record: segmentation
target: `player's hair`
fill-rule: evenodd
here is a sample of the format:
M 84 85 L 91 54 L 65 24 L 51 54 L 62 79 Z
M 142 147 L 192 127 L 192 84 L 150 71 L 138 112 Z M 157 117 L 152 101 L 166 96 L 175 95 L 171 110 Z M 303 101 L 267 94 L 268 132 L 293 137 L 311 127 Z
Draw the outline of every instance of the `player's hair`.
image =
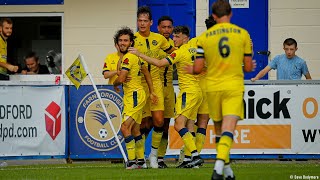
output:
M 189 27 L 185 26 L 177 26 L 173 29 L 173 33 L 176 34 L 181 33 L 187 36 L 188 37 L 190 37 L 190 32 Z
M 131 44 L 132 48 L 134 45 L 134 41 L 135 37 L 133 31 L 128 27 L 122 27 L 122 28 L 118 30 L 114 36 L 114 42 L 116 42 L 118 44 L 119 37 L 123 35 L 129 35 L 130 39 L 131 43 L 132 41 L 132 46 Z
M 295 45 L 295 47 L 297 47 L 297 43 L 295 39 L 291 38 L 287 38 L 283 43 L 283 46 L 288 45 L 288 46 Z
M 1 18 L 0 22 L 0 26 L 3 26 L 3 23 L 6 22 L 9 24 L 13 24 L 12 20 L 11 19 L 11 18 L 4 17 L 6 18 Z
M 24 58 L 24 60 L 28 59 L 29 58 L 35 58 L 36 62 L 38 62 L 39 58 L 35 52 L 32 51 L 28 53 L 27 54 Z
M 210 28 L 216 24 L 216 22 L 211 15 L 205 20 L 206 28 L 209 29 Z
M 173 23 L 173 19 L 169 16 L 163 16 L 159 18 L 158 21 L 158 25 L 160 25 L 162 21 L 167 21 L 165 20 L 171 21 L 172 25 Z
M 223 17 L 224 16 L 230 15 L 231 13 L 231 7 L 228 1 L 226 0 L 218 0 L 212 4 L 212 14 L 214 14 L 219 18 Z
M 148 14 L 150 22 L 152 19 L 152 14 L 150 8 L 147 6 L 142 6 L 138 8 L 137 14 L 137 18 L 140 18 L 138 17 L 142 14 Z

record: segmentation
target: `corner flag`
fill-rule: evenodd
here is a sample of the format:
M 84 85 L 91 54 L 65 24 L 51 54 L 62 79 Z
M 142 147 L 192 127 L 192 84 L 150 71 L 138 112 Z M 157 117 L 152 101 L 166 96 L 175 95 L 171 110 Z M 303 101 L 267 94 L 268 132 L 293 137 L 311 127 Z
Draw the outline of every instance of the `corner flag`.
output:
M 67 70 L 65 73 L 70 80 L 76 87 L 78 89 L 80 87 L 81 83 L 85 78 L 87 76 L 87 72 L 85 71 L 84 67 L 81 62 L 79 56 Z
M 112 130 L 115 139 L 118 144 L 120 150 L 126 164 L 128 162 L 128 158 L 127 158 L 121 143 L 110 119 L 110 117 L 106 109 L 106 106 L 105 106 L 100 94 L 93 80 L 93 78 L 85 61 L 82 55 L 80 54 L 76 60 L 74 62 L 68 69 L 65 73 L 71 81 L 76 87 L 78 89 L 81 84 L 81 83 L 86 76 L 88 75 L 93 87 L 100 102 L 102 108 L 104 112 L 108 122 Z

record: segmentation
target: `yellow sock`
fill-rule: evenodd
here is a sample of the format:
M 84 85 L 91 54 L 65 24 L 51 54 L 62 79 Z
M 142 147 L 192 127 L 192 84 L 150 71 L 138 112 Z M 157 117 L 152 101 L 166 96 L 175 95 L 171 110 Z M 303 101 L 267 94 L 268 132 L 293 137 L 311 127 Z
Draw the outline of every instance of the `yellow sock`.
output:
M 206 134 L 206 129 L 202 128 L 198 128 L 196 135 L 196 139 L 195 144 L 196 142 L 197 151 L 200 153 L 203 148 L 205 142 Z
M 144 159 L 144 151 L 145 141 L 140 134 L 139 136 L 135 137 L 135 142 L 136 158 L 139 160 Z
M 160 142 L 162 138 L 163 132 L 163 128 L 160 128 L 155 126 L 154 129 L 154 131 L 152 133 L 152 148 L 157 149 L 159 148 Z
M 217 150 L 217 159 L 224 160 L 225 163 L 228 158 L 229 158 L 229 155 L 232 143 L 233 143 L 233 134 L 230 132 L 223 132 L 218 145 Z
M 141 134 L 142 138 L 142 139 L 144 143 L 145 144 L 146 138 L 145 134 Z M 143 150 L 145 153 L 145 145 L 143 146 Z
M 219 141 L 221 137 L 220 136 L 216 136 L 216 150 L 218 150 L 218 147 Z M 225 164 L 229 164 L 230 162 L 230 153 L 225 161 Z
M 135 160 L 136 156 L 135 158 L 135 141 L 133 136 L 131 135 L 125 138 L 125 140 L 126 148 L 128 156 L 128 160 L 130 161 Z
M 193 139 L 194 139 L 194 138 L 191 133 L 186 129 L 188 128 L 184 128 L 179 131 L 179 135 L 181 136 L 186 148 L 185 147 L 185 152 L 190 151 L 192 153 L 197 152 L 196 146 Z
M 167 149 L 168 141 L 168 135 L 167 133 L 163 133 L 163 136 L 160 142 L 160 144 L 158 150 L 158 157 L 164 157 Z
M 184 153 L 185 157 L 187 157 L 191 158 L 191 153 L 188 148 L 187 149 L 185 145 L 184 149 Z

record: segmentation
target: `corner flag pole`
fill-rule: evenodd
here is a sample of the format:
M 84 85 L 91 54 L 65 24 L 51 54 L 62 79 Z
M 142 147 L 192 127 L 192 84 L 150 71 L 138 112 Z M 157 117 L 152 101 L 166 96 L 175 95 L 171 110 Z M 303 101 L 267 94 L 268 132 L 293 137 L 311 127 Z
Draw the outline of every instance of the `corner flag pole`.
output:
M 97 88 L 93 80 L 91 73 L 90 73 L 86 63 L 82 55 L 80 53 L 79 58 L 80 59 L 82 66 L 83 64 L 84 69 L 88 75 L 95 91 L 100 101 L 100 103 L 103 109 L 109 123 L 114 135 L 117 142 L 119 146 L 120 150 L 126 164 L 128 161 L 128 160 L 125 153 L 120 141 L 115 130 L 108 113 L 104 105 L 103 101 Z

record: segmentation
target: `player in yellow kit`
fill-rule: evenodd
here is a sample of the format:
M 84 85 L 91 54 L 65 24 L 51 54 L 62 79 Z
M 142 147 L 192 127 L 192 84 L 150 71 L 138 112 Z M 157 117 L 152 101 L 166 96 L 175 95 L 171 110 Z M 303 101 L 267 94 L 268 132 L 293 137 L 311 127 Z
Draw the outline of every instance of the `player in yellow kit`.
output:
M 178 167 L 189 168 L 202 164 L 203 162 L 198 153 L 194 140 L 194 133 L 193 129 L 194 123 L 197 117 L 197 112 L 200 105 L 202 101 L 202 94 L 201 89 L 199 85 L 199 78 L 194 75 L 186 74 L 184 68 L 188 65 L 193 65 L 193 61 L 195 57 L 196 49 L 191 47 L 188 43 L 189 37 L 189 31 L 188 27 L 184 26 L 176 26 L 173 31 L 173 39 L 176 47 L 179 47 L 179 49 L 174 51 L 167 57 L 160 60 L 147 56 L 141 53 L 133 48 L 129 48 L 129 52 L 131 52 L 137 55 L 145 60 L 149 63 L 153 64 L 159 67 L 176 64 L 178 73 L 180 92 L 175 106 L 176 110 L 175 122 L 174 126 L 176 130 L 181 136 L 186 148 L 190 153 L 191 157 L 188 161 Z
M 145 80 L 141 80 L 147 95 L 147 102 L 145 108 L 144 106 L 142 129 L 147 135 L 149 130 L 143 129 L 144 122 L 148 122 L 148 116 L 152 115 L 152 119 L 154 128 L 152 135 L 152 145 L 151 152 L 149 158 L 151 168 L 158 168 L 157 155 L 158 157 L 158 150 L 164 129 L 163 128 L 164 117 L 163 116 L 164 111 L 163 94 L 163 87 L 160 78 L 159 68 L 150 64 L 146 64 L 151 75 L 154 89 L 156 94 L 158 98 L 158 103 L 156 104 L 150 103 L 148 96 L 148 91 L 145 84 Z M 145 54 L 156 58 L 159 57 L 160 51 L 164 51 L 170 54 L 174 49 L 162 35 L 149 31 L 152 24 L 152 15 L 150 10 L 147 6 L 143 6 L 138 8 L 137 17 L 137 23 L 139 31 L 135 35 L 135 43 L 134 47 L 138 49 L 141 52 Z
M 164 130 L 163 134 L 158 151 L 158 168 L 167 168 L 167 166 L 164 162 L 164 157 L 166 153 L 168 142 L 168 131 L 169 127 L 170 119 L 174 117 L 175 95 L 173 85 L 173 66 L 169 65 L 168 66 L 160 68 L 160 76 L 163 86 L 164 105 Z M 171 46 L 175 46 L 173 41 L 170 37 L 172 33 L 173 29 L 173 21 L 171 17 L 167 16 L 163 16 L 158 19 L 158 25 L 157 27 L 159 34 L 163 35 L 167 40 L 170 44 Z M 159 57 L 159 59 L 165 58 L 168 54 L 163 51 L 163 52 Z
M 212 8 L 213 18 L 216 20 L 217 24 L 209 29 L 200 36 L 198 38 L 198 42 L 197 57 L 193 69 L 193 74 L 198 74 L 202 72 L 205 63 L 207 66 L 207 73 L 206 77 L 207 93 L 210 117 L 216 122 L 222 121 L 222 134 L 217 149 L 217 158 L 212 176 L 212 179 L 224 179 L 224 177 L 233 179 L 235 178 L 233 174 L 223 174 L 223 170 L 225 162 L 228 158 L 233 140 L 233 134 L 238 120 L 243 119 L 244 109 L 243 101 L 244 87 L 244 77 L 243 70 L 250 73 L 253 69 L 252 56 L 252 52 L 249 33 L 244 29 L 230 23 L 231 15 L 231 7 L 228 1 L 219 0 L 212 4 Z
M 107 56 L 104 61 L 103 71 L 102 74 L 103 74 L 105 79 L 109 79 L 108 83 L 109 85 L 113 85 L 114 80 L 118 77 L 117 72 L 118 74 L 118 70 L 117 68 L 118 62 L 123 55 L 119 50 L 119 48 L 117 44 L 117 42 L 115 42 L 115 46 L 117 50 L 117 52 L 112 53 L 108 55 Z
M 7 74 L 7 70 L 11 71 L 12 72 L 17 72 L 19 68 L 16 66 L 12 65 L 7 62 L 7 39 L 11 36 L 13 24 L 11 19 L 9 18 L 2 18 L 0 22 L 1 29 L 0 34 L 1 38 L 0 39 L 0 73 L 3 74 Z
M 124 105 L 124 109 L 122 115 L 123 118 L 121 126 L 121 130 L 125 139 L 127 152 L 129 161 L 126 167 L 128 169 L 143 168 L 147 168 L 144 158 L 144 141 L 142 141 L 142 137 L 140 131 L 140 126 L 142 118 L 142 110 L 146 102 L 146 98 L 145 93 L 143 87 L 141 83 L 141 72 L 144 74 L 152 94 L 153 94 L 152 84 L 150 75 L 145 67 L 141 66 L 141 60 L 135 55 L 128 52 L 128 48 L 134 44 L 134 37 L 133 33 L 130 29 L 125 27 L 116 32 L 115 39 L 120 51 L 123 55 L 123 58 L 121 62 L 121 70 L 119 76 L 115 79 L 114 84 L 115 87 L 121 84 L 123 84 L 124 95 L 123 99 Z M 130 81 L 126 81 L 128 76 L 132 77 Z

